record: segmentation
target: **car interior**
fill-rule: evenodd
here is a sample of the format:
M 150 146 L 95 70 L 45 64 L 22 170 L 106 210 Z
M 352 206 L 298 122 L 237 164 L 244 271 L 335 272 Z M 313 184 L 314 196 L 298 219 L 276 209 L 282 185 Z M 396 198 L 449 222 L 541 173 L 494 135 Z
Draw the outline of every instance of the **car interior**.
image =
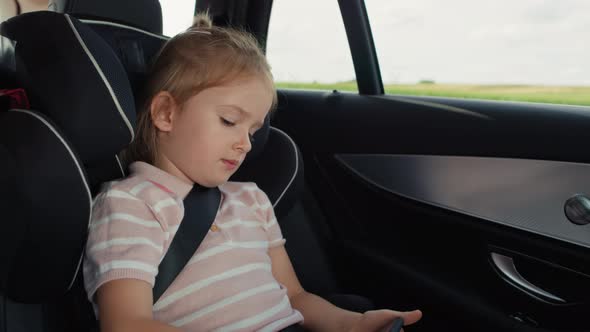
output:
M 303 287 L 344 308 L 361 312 L 372 309 L 423 310 L 423 319 L 405 331 L 590 331 L 586 315 L 590 310 L 590 224 L 590 159 L 581 143 L 590 136 L 590 107 L 578 106 L 384 94 L 378 62 L 363 0 L 338 0 L 356 73 L 358 93 L 280 89 L 278 108 L 256 134 L 252 151 L 232 181 L 253 181 L 269 195 L 285 238 L 287 251 Z M 0 89 L 7 92 L 0 105 L 0 196 L 5 217 L 0 240 L 0 332 L 97 331 L 97 323 L 83 287 L 80 268 L 94 196 L 104 182 L 125 176 L 126 167 L 116 155 L 134 138 L 135 102 L 148 66 L 168 37 L 162 34 L 162 10 L 159 0 L 50 1 L 49 10 L 18 15 L 0 24 Z M 208 11 L 216 25 L 239 27 L 251 32 L 265 48 L 273 0 L 198 0 L 194 12 Z M 27 103 L 15 97 L 26 93 Z

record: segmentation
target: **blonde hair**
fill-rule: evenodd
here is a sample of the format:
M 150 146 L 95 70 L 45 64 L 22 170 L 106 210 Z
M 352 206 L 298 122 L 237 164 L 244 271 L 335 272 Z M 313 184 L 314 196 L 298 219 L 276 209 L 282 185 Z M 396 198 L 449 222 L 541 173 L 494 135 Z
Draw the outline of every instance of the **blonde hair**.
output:
M 208 88 L 222 85 L 239 78 L 261 75 L 268 83 L 273 93 L 273 103 L 271 110 L 276 106 L 277 98 L 270 67 L 264 55 L 257 42 L 251 34 L 237 29 L 217 27 L 213 26 L 207 13 L 195 15 L 194 24 L 189 29 L 173 37 L 161 49 L 150 69 L 139 105 L 136 130 L 136 138 L 123 153 L 123 158 L 127 164 L 134 161 L 142 161 L 153 164 L 157 155 L 157 130 L 152 122 L 150 108 L 152 98 L 161 91 L 166 91 L 172 95 L 176 102 L 181 105 L 191 97 Z

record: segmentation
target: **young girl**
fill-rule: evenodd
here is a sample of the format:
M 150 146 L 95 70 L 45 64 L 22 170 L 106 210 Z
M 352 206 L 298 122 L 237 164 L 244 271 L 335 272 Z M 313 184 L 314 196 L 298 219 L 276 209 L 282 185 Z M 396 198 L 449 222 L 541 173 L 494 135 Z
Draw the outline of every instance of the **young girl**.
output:
M 269 66 L 255 40 L 248 34 L 235 30 L 212 27 L 207 17 L 201 17 L 193 27 L 169 40 L 158 56 L 148 77 L 145 101 L 138 115 L 137 137 L 125 153 L 133 162 L 129 167 L 131 174 L 124 180 L 107 184 L 95 200 L 84 266 L 85 287 L 98 313 L 102 331 L 259 331 L 277 331 L 297 323 L 313 331 L 381 331 L 400 315 L 408 325 L 421 318 L 420 311 L 402 312 L 379 310 L 360 314 L 338 308 L 319 297 L 305 291 L 299 283 L 284 247 L 284 240 L 267 196 L 253 183 L 228 182 L 229 178 L 238 168 L 251 148 L 251 137 L 276 103 L 276 94 Z M 222 201 L 214 222 L 195 254 L 166 292 L 153 304 L 152 289 L 159 264 L 166 252 L 183 217 L 183 200 L 194 184 L 221 189 Z

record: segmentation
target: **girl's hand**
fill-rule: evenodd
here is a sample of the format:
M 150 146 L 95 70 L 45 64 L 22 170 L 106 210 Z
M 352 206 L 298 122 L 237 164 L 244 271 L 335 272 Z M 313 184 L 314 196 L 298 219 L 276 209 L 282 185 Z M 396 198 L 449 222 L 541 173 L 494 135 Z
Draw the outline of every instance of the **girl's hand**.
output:
M 372 311 L 367 311 L 354 322 L 354 324 L 349 331 L 352 332 L 388 332 L 392 325 L 395 318 L 402 317 L 404 321 L 404 326 L 412 324 L 421 319 L 422 315 L 421 311 L 417 310 L 406 312 L 402 312 L 390 310 L 376 310 Z

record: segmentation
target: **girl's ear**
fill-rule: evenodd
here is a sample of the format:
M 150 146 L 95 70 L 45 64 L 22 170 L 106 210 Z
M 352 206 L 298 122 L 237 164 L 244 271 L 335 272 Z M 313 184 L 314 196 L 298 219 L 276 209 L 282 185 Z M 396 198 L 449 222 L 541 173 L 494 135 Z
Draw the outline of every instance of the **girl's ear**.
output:
M 152 99 L 150 106 L 150 113 L 152 121 L 155 127 L 160 131 L 164 132 L 168 132 L 172 130 L 173 126 L 173 121 L 175 117 L 178 110 L 178 106 L 174 98 L 170 93 L 165 91 L 161 91 L 155 95 Z

